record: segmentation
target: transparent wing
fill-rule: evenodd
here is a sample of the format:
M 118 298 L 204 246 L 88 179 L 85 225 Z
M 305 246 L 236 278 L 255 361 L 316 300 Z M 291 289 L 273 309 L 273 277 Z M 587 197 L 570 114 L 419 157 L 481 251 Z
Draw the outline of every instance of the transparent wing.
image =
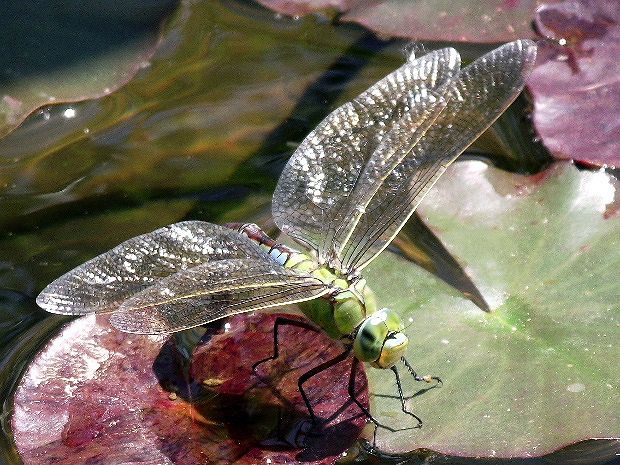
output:
M 205 222 L 189 221 L 170 225 L 146 234 L 135 237 L 79 266 L 60 277 L 46 287 L 37 298 L 38 305 L 49 312 L 74 315 L 110 312 L 116 310 L 123 301 L 168 276 L 198 265 L 215 260 L 250 257 L 259 260 L 270 261 L 272 260 L 245 236 L 233 230 Z
M 304 140 L 295 152 L 284 169 L 274 193 L 272 212 L 276 223 L 282 231 L 315 250 L 321 263 L 325 263 L 338 245 L 334 227 L 347 211 L 355 210 L 357 204 L 351 194 L 357 183 L 364 168 L 371 156 L 382 143 L 385 135 L 399 122 L 407 120 L 409 142 L 414 144 L 430 126 L 446 104 L 436 91 L 454 78 L 460 68 L 460 60 L 457 52 L 450 48 L 435 51 L 417 59 L 413 59 L 371 87 L 352 101 L 338 108 L 324 119 Z
M 283 267 L 275 262 L 253 259 L 231 259 L 211 262 L 180 272 L 160 281 L 125 301 L 111 317 L 111 323 L 117 328 L 127 332 L 153 334 L 176 332 L 210 322 L 230 315 L 309 300 L 325 294 L 330 291 L 329 287 L 320 280 Z
M 416 144 L 411 144 L 407 131 L 402 131 L 399 125 L 384 138 L 385 145 L 392 147 L 405 147 L 406 151 L 397 165 L 387 170 L 379 170 L 379 175 L 373 175 L 373 163 L 383 164 L 385 150 L 377 150 L 367 167 L 371 174 L 364 173 L 362 181 L 356 187 L 353 196 L 361 201 L 358 209 L 346 213 L 351 220 L 339 223 L 347 242 L 341 249 L 338 257 L 344 270 L 360 270 L 369 264 L 391 241 L 414 211 L 424 196 L 451 162 L 494 122 L 523 89 L 526 78 L 533 67 L 536 55 L 536 46 L 532 41 L 521 40 L 504 45 L 483 56 L 462 70 L 454 80 L 446 85 L 446 91 L 443 95 L 448 104 Z

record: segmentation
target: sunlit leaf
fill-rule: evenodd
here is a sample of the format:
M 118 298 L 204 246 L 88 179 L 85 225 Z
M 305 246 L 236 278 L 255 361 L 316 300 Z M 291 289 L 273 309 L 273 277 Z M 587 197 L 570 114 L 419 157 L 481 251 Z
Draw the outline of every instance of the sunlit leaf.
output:
M 543 2 L 539 0 L 522 0 L 518 1 L 492 0 L 477 1 L 473 0 L 423 0 L 419 1 L 403 0 L 381 0 L 377 1 L 357 0 L 257 0 L 263 5 L 281 13 L 293 16 L 299 16 L 322 10 L 335 10 L 343 14 L 341 20 L 359 23 L 379 34 L 386 36 L 408 38 L 418 40 L 483 42 L 504 42 L 534 36 L 530 23 L 536 9 Z
M 422 374 L 439 375 L 445 385 L 409 399 L 407 406 L 426 422 L 420 430 L 392 433 L 378 430 L 377 447 L 392 452 L 406 452 L 423 447 L 453 455 L 498 457 L 543 455 L 572 443 L 591 438 L 620 438 L 619 393 L 620 323 L 620 216 L 609 214 L 619 182 L 604 172 L 583 172 L 568 164 L 558 164 L 542 174 L 530 177 L 508 174 L 478 162 L 460 162 L 451 167 L 420 207 L 421 215 L 451 253 L 460 260 L 492 308 L 487 314 L 437 279 L 395 256 L 385 256 L 366 273 L 381 302 L 411 319 L 409 361 Z M 398 424 L 404 417 L 385 372 L 371 369 L 369 376 L 375 396 L 371 402 L 378 419 Z M 409 395 L 423 388 L 401 370 Z
M 68 324 L 35 358 L 21 381 L 14 398 L 13 433 L 22 459 L 26 465 L 48 464 L 52 461 L 68 465 L 100 462 L 191 465 L 200 463 L 252 465 L 257 463 L 286 464 L 333 464 L 356 439 L 366 419 L 347 396 L 350 363 L 341 363 L 308 382 L 306 391 L 318 414 L 325 422 L 323 430 L 307 435 L 307 410 L 297 388 L 297 381 L 301 373 L 335 356 L 342 350 L 338 343 L 313 331 L 295 327 L 281 330 L 280 359 L 262 364 L 256 373 L 252 369 L 253 363 L 272 354 L 273 348 L 273 327 L 275 315 L 238 316 L 230 320 L 223 331 L 211 328 L 196 350 L 189 375 L 183 371 L 183 354 L 173 339 L 125 334 L 111 328 L 104 318 L 85 317 Z M 361 369 L 357 373 L 360 401 L 367 403 L 365 373 Z

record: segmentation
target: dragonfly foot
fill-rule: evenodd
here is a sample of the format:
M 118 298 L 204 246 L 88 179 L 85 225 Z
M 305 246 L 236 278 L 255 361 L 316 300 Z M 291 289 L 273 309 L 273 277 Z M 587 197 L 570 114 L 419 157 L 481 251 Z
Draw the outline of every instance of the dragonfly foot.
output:
M 252 369 L 253 373 L 258 374 L 257 370 L 260 365 L 270 360 L 274 360 L 276 359 L 272 356 L 265 358 L 260 360 L 256 362 L 252 365 Z
M 271 360 L 276 360 L 279 356 L 279 345 L 278 341 L 279 329 L 282 326 L 293 326 L 298 327 L 316 332 L 319 330 L 313 325 L 307 322 L 284 317 L 277 317 L 274 322 L 273 339 L 273 345 L 274 349 L 272 355 L 256 362 L 252 366 L 252 371 L 257 374 L 257 369 L 259 365 Z
M 288 435 L 291 439 L 294 438 L 294 444 L 300 448 L 304 448 L 309 445 L 309 441 L 322 435 L 323 431 L 322 424 L 314 418 L 300 420 L 294 429 L 292 429 L 290 434 Z
M 410 412 L 404 412 L 412 416 L 417 420 L 417 424 L 414 426 L 399 428 L 392 427 L 379 422 L 371 416 L 368 416 L 368 420 L 375 425 L 375 435 L 376 433 L 376 429 L 379 428 L 385 429 L 391 432 L 395 432 L 406 431 L 416 429 L 420 429 L 423 424 L 421 420 L 416 416 Z
M 427 383 L 431 383 L 434 381 L 437 383 L 435 384 L 441 386 L 443 385 L 443 381 L 439 377 L 435 376 L 426 375 L 421 377 L 415 377 L 416 381 L 423 381 Z
M 436 382 L 436 386 L 443 385 L 443 381 L 438 377 L 429 375 L 419 376 L 413 368 L 405 358 L 401 357 L 402 362 L 412 376 L 416 381 L 423 381 L 427 383 L 431 383 L 434 381 Z

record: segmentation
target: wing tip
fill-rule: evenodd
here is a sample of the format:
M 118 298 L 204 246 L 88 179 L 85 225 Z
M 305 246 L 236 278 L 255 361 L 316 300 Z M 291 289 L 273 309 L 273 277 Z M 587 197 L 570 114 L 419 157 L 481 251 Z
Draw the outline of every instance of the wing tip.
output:
M 35 300 L 36 304 L 41 308 L 46 311 L 54 313 L 52 309 L 53 307 L 48 303 L 49 297 L 49 295 L 45 288 L 41 293 L 39 293 Z
M 535 63 L 538 49 L 536 42 L 530 39 L 519 39 L 506 44 L 500 48 L 512 49 L 518 53 L 513 53 L 521 58 L 522 67 L 524 70 L 524 74 L 529 74 Z
M 51 286 L 47 286 L 38 295 L 35 300 L 36 303 L 40 308 L 49 313 L 65 315 L 70 315 L 72 314 L 68 307 L 59 304 L 59 297 L 61 301 L 63 296 L 59 296 L 53 289 L 50 289 Z

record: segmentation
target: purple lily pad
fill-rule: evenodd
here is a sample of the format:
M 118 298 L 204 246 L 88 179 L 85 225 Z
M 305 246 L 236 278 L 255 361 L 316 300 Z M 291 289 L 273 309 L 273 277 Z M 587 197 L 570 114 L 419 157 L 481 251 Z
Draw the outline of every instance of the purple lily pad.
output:
M 340 19 L 344 21 L 356 22 L 382 35 L 420 40 L 482 42 L 486 43 L 503 42 L 534 36 L 531 26 L 531 19 L 541 2 L 537 0 L 462 0 L 458 2 L 451 0 L 421 0 L 413 2 L 408 0 L 257 0 L 263 5 L 280 13 L 293 16 L 299 16 L 326 9 L 333 9 L 344 14 Z
M 333 9 L 341 12 L 346 11 L 360 2 L 360 0 L 256 0 L 262 5 L 279 13 L 291 16 L 300 16 L 310 14 L 314 12 L 322 10 Z
M 304 371 L 338 354 L 342 349 L 339 343 L 320 333 L 297 327 L 281 328 L 280 358 L 261 364 L 256 375 L 252 369 L 252 363 L 270 355 L 273 348 L 272 332 L 275 315 L 258 314 L 252 316 L 240 315 L 229 320 L 224 331 L 210 330 L 194 352 L 188 376 L 183 375 L 183 358 L 174 338 L 124 334 L 112 328 L 104 317 L 85 317 L 72 322 L 37 355 L 17 389 L 14 399 L 13 431 L 16 445 L 26 465 L 54 463 L 73 464 L 155 463 L 160 464 L 231 463 L 241 464 L 266 463 L 334 463 L 358 437 L 366 422 L 364 415 L 348 396 L 350 360 L 341 363 L 309 381 L 305 387 L 316 413 L 324 422 L 321 430 L 308 435 L 308 414 L 297 389 L 297 380 Z M 355 373 L 360 400 L 368 406 L 367 381 L 362 368 Z
M 555 41 L 542 42 L 539 47 L 539 64 L 528 80 L 528 86 L 534 97 L 535 106 L 534 121 L 537 131 L 546 146 L 556 158 L 577 160 L 596 166 L 607 165 L 620 166 L 620 60 L 620 11 L 617 0 L 570 0 L 559 4 L 544 6 L 537 12 L 536 23 L 540 33 Z

